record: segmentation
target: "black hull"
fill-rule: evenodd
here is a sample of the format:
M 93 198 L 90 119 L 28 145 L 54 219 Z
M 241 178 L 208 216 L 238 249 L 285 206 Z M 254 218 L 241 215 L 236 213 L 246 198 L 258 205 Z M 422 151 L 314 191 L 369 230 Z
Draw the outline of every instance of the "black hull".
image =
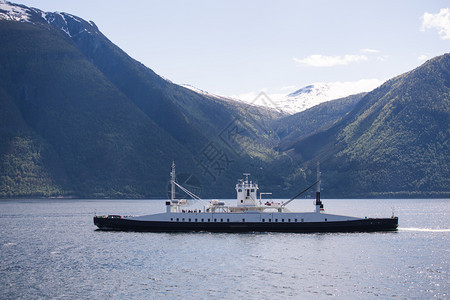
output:
M 364 232 L 387 231 L 393 231 L 397 230 L 398 224 L 398 218 L 388 218 L 366 219 L 348 221 L 326 222 L 307 222 L 293 223 L 235 222 L 172 222 L 150 221 L 139 221 L 120 218 L 116 218 L 94 217 L 94 224 L 101 230 L 135 231 L 144 232 L 187 232 L 196 231 L 219 232 L 283 232 L 304 233 L 327 232 Z

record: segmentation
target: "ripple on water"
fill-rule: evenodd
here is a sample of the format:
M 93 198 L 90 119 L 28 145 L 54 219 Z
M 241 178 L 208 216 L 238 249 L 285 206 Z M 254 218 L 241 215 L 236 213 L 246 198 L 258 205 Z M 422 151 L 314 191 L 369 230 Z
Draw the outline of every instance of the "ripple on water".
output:
M 398 232 L 381 233 L 329 234 L 291 234 L 287 233 L 239 234 L 186 233 L 174 234 L 95 231 L 92 221 L 93 210 L 108 214 L 112 204 L 122 214 L 135 214 L 140 211 L 158 211 L 162 202 L 154 201 L 107 202 L 99 201 L 41 202 L 31 200 L 4 203 L 0 201 L 0 279 L 0 298 L 89 298 L 148 298 L 150 294 L 154 298 L 244 298 L 248 299 L 303 298 L 336 296 L 342 298 L 448 298 L 448 284 L 450 253 L 448 249 L 450 224 L 441 211 L 449 212 L 449 202 L 438 202 L 440 212 L 424 200 L 403 200 L 399 213 L 401 225 Z M 364 215 L 386 206 L 384 200 L 363 200 L 368 212 L 360 211 Z M 355 206 L 353 200 L 332 203 L 337 206 Z M 416 218 L 417 214 L 428 217 L 421 222 Z

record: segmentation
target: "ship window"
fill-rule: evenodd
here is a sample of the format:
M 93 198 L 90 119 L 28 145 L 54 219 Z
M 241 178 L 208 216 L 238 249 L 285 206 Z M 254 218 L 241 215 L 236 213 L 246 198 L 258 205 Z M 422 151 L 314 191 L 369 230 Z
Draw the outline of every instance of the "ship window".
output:
M 297 219 L 295 219 L 295 222 L 297 222 Z
M 243 200 L 241 200 L 241 203 L 243 203 Z
M 251 192 L 254 192 L 256 190 L 252 189 L 251 188 Z
M 325 221 L 327 221 L 327 218 L 325 218 Z
M 221 222 L 223 222 L 223 219 L 221 219 Z
M 245 218 L 241 220 L 243 221 L 241 222 L 245 222 Z
M 265 222 L 265 219 L 263 217 L 262 222 Z
M 179 218 L 176 219 L 178 223 L 179 219 Z
M 238 192 L 242 192 L 242 189 L 238 189 Z
M 228 218 L 227 221 L 228 222 L 231 220 Z
M 288 219 L 288 222 L 291 222 L 291 219 Z
M 247 189 L 247 196 L 250 196 L 250 190 Z
M 183 223 L 185 220 L 183 217 L 182 219 Z
M 284 222 L 284 219 L 282 219 L 282 222 Z
M 271 218 L 269 218 L 268 221 L 271 222 Z
M 202 217 L 201 222 L 204 222 L 204 219 Z
M 214 219 L 214 222 L 217 222 L 217 219 Z
M 301 222 L 304 222 L 304 219 L 302 217 Z
M 275 219 L 275 222 L 278 222 L 278 219 Z
M 210 219 L 208 217 L 208 222 L 210 222 Z
M 189 222 L 191 222 L 191 218 L 189 218 Z
M 196 222 L 199 220 L 195 219 L 195 223 Z
M 171 221 L 173 221 L 173 218 L 171 218 Z

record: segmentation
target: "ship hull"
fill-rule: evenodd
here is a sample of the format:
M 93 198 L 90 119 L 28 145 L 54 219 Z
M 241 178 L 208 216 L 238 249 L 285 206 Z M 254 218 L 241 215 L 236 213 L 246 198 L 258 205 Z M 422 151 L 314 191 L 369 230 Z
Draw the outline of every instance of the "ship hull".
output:
M 94 224 L 101 230 L 135 231 L 146 232 L 189 232 L 193 231 L 220 232 L 284 232 L 303 233 L 326 232 L 364 232 L 387 231 L 393 231 L 397 230 L 398 224 L 398 218 L 385 218 L 363 219 L 343 221 L 321 222 L 300 222 L 296 223 L 254 222 L 179 222 L 157 221 L 148 221 L 134 220 L 123 218 L 117 218 L 97 217 L 94 217 Z

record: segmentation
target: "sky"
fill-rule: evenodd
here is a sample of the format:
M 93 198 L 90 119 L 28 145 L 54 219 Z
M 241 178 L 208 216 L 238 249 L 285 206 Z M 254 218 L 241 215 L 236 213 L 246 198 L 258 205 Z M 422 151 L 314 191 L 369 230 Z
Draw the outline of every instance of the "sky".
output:
M 107 37 L 131 56 L 164 77 L 178 84 L 188 84 L 211 93 L 239 98 L 252 97 L 263 91 L 269 94 L 287 94 L 314 82 L 382 82 L 415 68 L 430 58 L 450 52 L 450 2 L 446 0 L 378 0 L 374 1 L 330 0 L 288 1 L 244 0 L 214 1 L 210 0 L 184 1 L 167 0 L 163 1 L 137 0 L 122 1 L 110 0 L 18 0 L 14 2 L 52 12 L 66 12 L 94 22 Z

